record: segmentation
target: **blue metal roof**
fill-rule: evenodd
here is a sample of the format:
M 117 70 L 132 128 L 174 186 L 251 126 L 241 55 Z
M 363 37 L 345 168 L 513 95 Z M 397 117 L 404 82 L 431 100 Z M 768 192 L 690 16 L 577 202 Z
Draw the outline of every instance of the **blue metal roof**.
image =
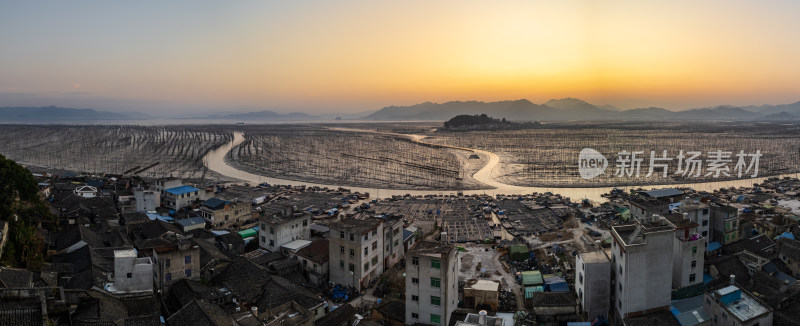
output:
M 414 232 L 410 231 L 406 229 L 403 229 L 403 240 L 404 242 L 408 240 L 410 237 L 414 235 Z
M 776 239 L 784 238 L 791 239 L 795 239 L 794 235 L 790 232 L 785 232 L 780 235 L 781 236 L 776 237 Z
M 177 187 L 164 190 L 169 193 L 175 195 L 179 195 L 198 191 L 200 190 L 191 186 L 179 186 L 181 187 Z
M 709 243 L 707 247 L 706 251 L 713 251 L 721 248 L 722 247 L 720 243 L 715 241 L 710 243 Z

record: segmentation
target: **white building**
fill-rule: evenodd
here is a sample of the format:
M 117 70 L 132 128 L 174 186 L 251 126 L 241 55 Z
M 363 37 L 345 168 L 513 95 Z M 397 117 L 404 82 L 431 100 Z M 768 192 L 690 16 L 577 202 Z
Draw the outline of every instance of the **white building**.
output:
M 669 309 L 671 294 L 673 260 L 674 226 L 664 217 L 655 215 L 651 218 L 641 220 L 637 219 L 633 225 L 613 226 L 611 232 L 613 237 L 612 246 L 612 304 L 616 312 L 615 317 L 619 320 L 645 312 Z
M 259 229 L 259 246 L 273 252 L 280 250 L 281 246 L 288 243 L 299 239 L 306 240 L 310 240 L 310 232 L 311 216 L 306 213 L 296 211 L 296 207 L 286 207 L 281 213 L 271 216 L 262 217 Z
M 402 218 L 384 218 L 384 250 L 383 254 L 384 258 L 384 268 L 388 269 L 392 267 L 403 259 L 405 251 L 404 248 L 404 241 L 403 236 L 404 232 L 403 227 L 403 222 Z
M 384 271 L 383 259 L 384 237 L 384 224 L 382 219 L 371 218 L 366 220 L 347 219 L 333 223 L 329 226 L 330 230 L 329 243 L 329 273 L 330 281 L 334 283 L 353 287 L 360 291 L 368 286 L 371 281 L 376 280 Z
M 113 292 L 118 293 L 127 293 L 136 292 L 153 291 L 154 283 L 153 263 L 149 257 L 137 257 L 137 252 L 133 249 L 125 249 L 121 250 L 114 250 L 114 275 Z
M 602 251 L 581 253 L 576 256 L 575 278 L 575 291 L 582 311 L 584 316 L 588 321 L 600 316 L 608 319 L 610 305 L 611 273 L 611 263 L 609 257 Z
M 412 250 L 406 253 L 406 313 L 405 324 L 410 325 L 417 323 L 433 325 L 449 325 L 452 312 L 457 308 L 458 300 L 458 252 L 452 245 L 426 241 L 422 241 Z
M 773 323 L 773 312 L 771 308 L 742 289 L 735 285 L 731 285 L 712 291 L 707 291 L 704 295 L 703 310 L 712 317 L 712 325 L 729 325 L 752 326 L 771 326 Z
M 707 243 L 706 237 L 703 237 L 700 233 L 700 226 L 695 220 L 686 218 L 686 214 L 672 214 L 667 217 L 675 227 L 673 249 L 672 288 L 677 289 L 699 284 L 703 281 L 704 256 Z M 695 211 L 700 212 L 701 208 Z
M 140 212 L 153 211 L 160 205 L 160 200 L 161 196 L 159 191 L 153 190 L 148 190 L 141 187 L 133 188 L 133 192 L 136 206 L 136 212 Z
M 181 186 L 179 187 L 165 189 L 162 198 L 164 206 L 171 209 L 178 210 L 184 207 L 190 206 L 193 201 L 200 200 L 205 200 L 206 198 L 205 190 L 201 190 L 190 186 Z
M 710 236 L 710 232 L 712 228 L 711 223 L 711 218 L 710 207 L 709 205 L 695 200 L 685 199 L 677 209 L 677 213 L 681 214 L 687 219 L 697 224 L 697 232 L 704 238 L 704 242 L 707 243 Z

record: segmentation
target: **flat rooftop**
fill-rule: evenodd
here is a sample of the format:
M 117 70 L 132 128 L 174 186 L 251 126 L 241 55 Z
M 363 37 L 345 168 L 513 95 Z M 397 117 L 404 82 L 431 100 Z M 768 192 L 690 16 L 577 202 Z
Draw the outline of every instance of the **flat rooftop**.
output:
M 741 299 L 724 306 L 727 311 L 742 321 L 747 321 L 770 311 L 770 308 L 760 303 L 756 299 L 746 292 L 742 290 Z M 736 291 L 741 291 L 741 289 L 734 285 L 733 285 L 714 291 L 720 297 Z
M 579 254 L 584 262 L 589 263 L 606 263 L 610 261 L 608 257 L 604 252 L 600 251 L 595 251 L 593 252 L 589 252 L 581 253 Z
M 336 222 L 330 224 L 328 229 L 339 231 L 344 231 L 362 235 L 376 228 L 383 221 L 373 218 L 360 220 L 358 219 L 346 219 Z
M 453 246 L 452 245 L 429 241 L 420 241 L 414 249 L 410 250 L 410 252 L 420 254 L 446 254 L 453 250 Z

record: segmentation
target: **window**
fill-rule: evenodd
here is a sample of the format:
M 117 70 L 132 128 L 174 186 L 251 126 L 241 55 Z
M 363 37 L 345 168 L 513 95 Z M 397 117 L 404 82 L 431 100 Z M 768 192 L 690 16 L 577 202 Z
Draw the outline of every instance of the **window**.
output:
M 417 284 L 419 283 L 419 279 L 417 278 L 412 278 L 412 284 Z
M 579 284 L 581 284 L 583 283 L 583 276 L 581 271 L 579 274 L 579 280 L 578 278 Z
M 707 237 L 708 235 L 708 231 L 703 231 L 702 233 L 703 237 Z
M 412 318 L 418 319 L 419 317 L 420 316 L 416 313 L 412 313 L 411 316 L 412 314 Z
M 419 297 L 416 295 L 412 295 L 411 298 L 412 301 L 419 301 Z
M 694 282 L 696 278 L 695 274 L 690 274 L 689 279 L 690 282 Z
M 441 304 L 441 298 L 437 296 L 431 296 L 430 301 L 431 299 L 431 304 L 435 306 L 440 306 Z
M 621 281 L 618 283 L 619 287 L 618 285 L 619 289 L 620 293 L 622 290 L 622 283 Z
M 695 246 L 696 247 L 692 247 L 692 254 L 696 254 L 697 252 L 697 247 Z
M 372 258 L 372 265 L 375 266 L 377 265 L 378 261 L 378 257 L 376 256 Z
M 354 234 L 349 234 L 349 237 L 350 241 L 355 241 L 354 238 Z
M 702 214 L 704 215 L 708 215 L 709 211 L 709 209 L 707 208 L 705 209 L 703 209 Z
M 621 305 L 622 307 L 621 303 L 621 299 L 619 299 L 618 302 L 618 306 L 621 310 Z
M 369 262 L 368 262 L 364 264 L 364 270 L 366 273 L 369 269 Z
M 441 267 L 441 261 L 439 260 L 431 260 L 431 268 L 440 269 Z
M 399 240 L 394 240 L 394 246 L 398 246 L 399 244 Z
M 165 265 L 166 267 L 170 267 L 171 261 L 172 260 L 168 258 L 166 259 L 165 260 Z
M 441 319 L 440 315 L 436 314 L 431 314 L 430 317 L 430 322 L 434 324 L 439 324 L 441 323 Z
M 344 254 L 343 253 L 345 252 L 345 248 L 342 246 L 340 246 L 340 253 Z
M 345 238 L 345 232 L 341 231 L 340 232 L 340 238 L 343 239 Z
M 305 226 L 309 225 L 308 224 L 308 220 L 303 220 L 303 221 L 302 225 Z
M 127 273 L 126 277 L 128 278 L 132 278 L 132 273 L 128 272 L 130 273 Z
M 191 277 L 192 275 L 192 270 L 190 269 L 186 269 L 185 272 L 186 277 Z
M 377 249 L 377 241 L 374 241 L 372 244 L 372 249 L 375 250 Z
M 355 269 L 354 264 L 350 263 L 349 266 L 349 270 L 350 272 L 354 272 Z
M 367 235 L 364 235 L 364 241 L 368 240 L 369 238 L 369 234 L 365 234 Z
M 345 264 L 343 260 L 340 260 L 340 268 L 343 269 L 344 269 Z
M 261 241 L 262 243 L 266 242 L 266 240 L 265 236 L 262 235 L 261 237 Z
M 166 273 L 165 278 L 165 279 L 167 282 L 171 281 L 171 273 Z
M 354 257 L 355 253 L 355 250 L 354 249 L 350 249 L 350 256 L 353 257 Z
M 703 226 L 707 226 L 709 222 L 709 220 L 703 220 L 702 224 Z
M 691 261 L 691 268 L 696 268 L 696 261 Z
M 623 271 L 622 270 L 621 265 L 618 265 L 619 274 L 622 275 Z
M 377 235 L 377 229 L 374 229 L 372 232 L 373 237 L 375 235 Z
M 274 247 L 275 246 L 274 241 L 275 240 L 270 240 L 269 242 L 269 246 L 272 247 Z
M 396 227 L 393 232 L 394 232 L 395 235 L 398 235 L 400 232 L 400 228 L 398 227 Z
M 318 269 L 316 268 L 318 267 L 316 263 L 314 263 L 313 266 L 314 269 Z
M 274 234 L 273 235 L 275 234 L 275 230 L 274 227 L 270 227 L 270 234 Z
M 365 256 L 368 255 L 369 249 L 369 247 L 365 247 L 364 250 L 364 254 Z
M 412 265 L 419 265 L 419 258 L 417 257 L 412 257 Z
M 191 262 L 191 255 L 187 255 L 186 257 L 185 255 L 185 264 L 190 264 Z
M 434 287 L 439 288 L 440 286 L 440 282 L 441 282 L 440 278 L 431 278 L 431 287 Z

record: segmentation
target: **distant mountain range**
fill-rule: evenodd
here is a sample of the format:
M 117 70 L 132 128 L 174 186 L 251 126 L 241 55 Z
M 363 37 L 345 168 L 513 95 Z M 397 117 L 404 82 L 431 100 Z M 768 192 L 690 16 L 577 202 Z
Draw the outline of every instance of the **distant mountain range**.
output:
M 738 107 L 732 106 L 722 106 L 675 111 L 655 107 L 624 110 L 611 106 L 597 106 L 575 98 L 552 99 L 542 104 L 536 104 L 524 99 L 513 101 L 485 102 L 473 101 L 455 101 L 438 104 L 429 102 L 408 106 L 388 106 L 364 117 L 365 120 L 446 120 L 460 114 L 477 114 L 486 113 L 496 117 L 503 117 L 510 120 L 531 121 L 605 120 L 756 120 L 763 121 L 786 120 L 800 120 L 800 102 L 792 104 Z
M 551 99 L 543 104 L 536 104 L 524 99 L 494 102 L 466 101 L 454 101 L 442 103 L 427 102 L 409 106 L 389 106 L 376 111 L 356 113 L 332 113 L 316 115 L 295 112 L 291 113 L 278 113 L 270 110 L 242 113 L 226 113 L 204 116 L 188 117 L 196 119 L 220 119 L 248 121 L 314 121 L 339 119 L 346 120 L 399 121 L 446 120 L 459 115 L 489 114 L 494 117 L 517 121 L 581 121 L 612 120 L 629 121 L 700 120 L 779 121 L 800 121 L 800 102 L 780 105 L 746 106 L 721 106 L 675 111 L 656 107 L 640 108 L 624 110 L 611 106 L 600 106 L 591 104 L 577 98 Z M 64 108 L 53 106 L 46 107 L 0 107 L 0 123 L 33 123 L 74 122 L 94 120 L 133 120 L 158 118 L 151 115 L 133 112 L 120 113 L 87 109 Z
M 46 107 L 4 107 L 0 108 L 0 123 L 6 122 L 21 123 L 53 122 L 66 121 L 99 120 L 119 120 L 131 119 L 135 118 L 125 114 L 103 111 L 98 111 L 91 109 L 84 109 L 64 108 L 52 106 Z

